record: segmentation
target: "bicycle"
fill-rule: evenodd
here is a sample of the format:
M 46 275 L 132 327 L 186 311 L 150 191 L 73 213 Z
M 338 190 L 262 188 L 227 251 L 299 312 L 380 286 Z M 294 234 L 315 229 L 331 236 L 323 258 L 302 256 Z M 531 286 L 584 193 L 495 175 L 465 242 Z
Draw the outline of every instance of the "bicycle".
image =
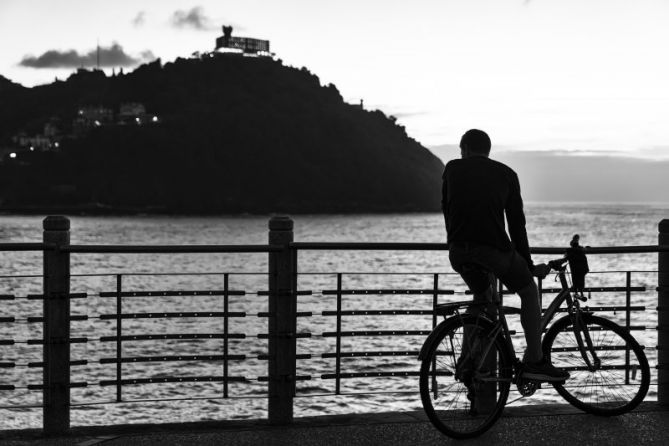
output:
M 470 438 L 480 435 L 492 426 L 501 415 L 506 404 L 511 385 L 516 385 L 522 397 L 532 396 L 542 383 L 522 378 L 522 363 L 516 356 L 505 314 L 520 314 L 520 309 L 504 306 L 495 298 L 493 315 L 486 307 L 490 304 L 469 301 L 440 304 L 435 311 L 446 319 L 435 327 L 424 343 L 419 355 L 421 363 L 419 381 L 421 398 L 425 412 L 435 427 L 448 436 L 455 438 Z M 650 368 L 643 349 L 627 330 L 606 318 L 596 316 L 587 307 L 582 308 L 580 304 L 588 299 L 581 293 L 571 293 L 566 274 L 566 259 L 556 259 L 547 264 L 557 272 L 562 288 L 545 311 L 541 320 L 542 333 L 547 329 L 542 344 L 543 356 L 554 365 L 568 371 L 571 377 L 563 383 L 551 383 L 560 395 L 575 407 L 592 414 L 607 416 L 618 415 L 632 410 L 645 398 L 650 382 Z M 565 301 L 567 305 L 567 315 L 557 320 L 548 328 L 555 314 Z

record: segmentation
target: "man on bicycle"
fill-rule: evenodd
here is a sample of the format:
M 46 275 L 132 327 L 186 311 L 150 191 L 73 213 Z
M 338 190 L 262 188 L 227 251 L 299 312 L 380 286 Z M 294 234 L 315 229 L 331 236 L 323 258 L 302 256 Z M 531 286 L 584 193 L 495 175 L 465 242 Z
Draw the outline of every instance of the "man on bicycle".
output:
M 460 144 L 461 158 L 449 161 L 444 170 L 442 192 L 442 208 L 445 220 L 451 265 L 461 276 L 473 293 L 475 302 L 492 302 L 493 292 L 488 272 L 497 276 L 509 290 L 518 294 L 521 300 L 521 322 L 525 335 L 527 347 L 523 361 L 523 377 L 528 379 L 557 382 L 565 381 L 570 375 L 565 371 L 554 367 L 544 360 L 541 347 L 540 319 L 541 315 L 537 287 L 532 276 L 545 277 L 550 269 L 544 264 L 534 265 L 530 256 L 523 205 L 518 178 L 515 172 L 507 166 L 489 158 L 491 143 L 487 133 L 473 128 L 463 135 Z M 508 223 L 508 236 L 505 228 L 505 216 Z

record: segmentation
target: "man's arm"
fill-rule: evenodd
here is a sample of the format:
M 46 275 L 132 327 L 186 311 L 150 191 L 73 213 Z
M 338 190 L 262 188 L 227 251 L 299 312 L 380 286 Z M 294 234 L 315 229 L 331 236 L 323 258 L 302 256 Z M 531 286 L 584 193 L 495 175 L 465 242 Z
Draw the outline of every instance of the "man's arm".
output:
M 525 259 L 528 264 L 530 271 L 534 271 L 534 265 L 529 250 L 529 244 L 526 229 L 526 221 L 523 208 L 523 203 L 520 191 L 520 187 L 517 175 L 514 172 L 512 175 L 510 195 L 505 208 L 506 216 L 508 222 L 510 238 L 519 254 Z

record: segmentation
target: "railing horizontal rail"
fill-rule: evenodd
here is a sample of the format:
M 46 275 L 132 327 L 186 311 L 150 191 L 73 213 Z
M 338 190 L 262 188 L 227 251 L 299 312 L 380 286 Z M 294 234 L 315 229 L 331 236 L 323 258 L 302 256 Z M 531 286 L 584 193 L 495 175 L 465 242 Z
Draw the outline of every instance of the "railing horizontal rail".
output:
M 209 376 L 203 376 L 201 377 L 169 377 L 133 379 L 113 380 L 104 380 L 99 382 L 99 386 L 114 386 L 119 384 L 124 385 L 153 384 L 164 383 L 202 382 L 243 382 L 247 380 L 245 377 L 227 376 L 229 377 Z
M 70 360 L 69 362 L 70 366 L 77 366 L 88 365 L 88 361 L 86 360 Z M 44 367 L 44 362 L 28 362 L 27 367 L 31 368 Z
M 136 357 L 125 357 L 120 359 L 120 363 L 156 362 L 169 362 L 192 361 L 213 361 L 236 360 L 242 360 L 246 359 L 247 355 L 174 355 L 172 356 L 158 356 Z M 119 358 L 101 358 L 99 362 L 102 364 L 115 363 L 119 362 Z
M 339 357 L 343 358 L 364 357 L 372 357 L 395 356 L 418 356 L 419 351 L 364 351 L 362 352 L 342 352 L 338 354 L 336 353 L 327 353 L 321 354 L 321 358 L 334 358 Z
M 294 242 L 289 244 L 290 249 L 303 250 L 396 250 L 400 251 L 405 250 L 409 251 L 414 250 L 428 250 L 441 251 L 448 250 L 447 243 L 413 243 L 409 242 L 405 243 L 399 242 L 392 243 L 378 242 L 369 243 L 353 242 Z M 585 247 L 585 252 L 589 254 L 613 254 L 636 253 L 646 253 L 669 252 L 669 245 L 639 245 L 635 246 Z M 555 254 L 560 255 L 565 253 L 566 248 L 550 247 L 532 247 L 529 251 L 534 254 Z
M 321 375 L 321 379 L 334 379 L 339 378 L 343 379 L 348 378 L 356 378 L 379 377 L 398 377 L 419 376 L 420 373 L 416 371 L 395 371 L 391 372 L 363 372 L 351 373 L 325 374 Z
M 257 317 L 263 318 L 267 317 L 271 317 L 275 316 L 276 313 L 268 312 L 257 312 Z M 297 312 L 295 313 L 296 317 L 309 317 L 313 316 L 313 312 L 308 311 L 306 312 Z
M 374 295 L 395 294 L 418 295 L 432 295 L 436 294 L 441 295 L 452 295 L 456 292 L 454 290 L 434 289 L 343 289 L 339 290 L 323 290 L 322 295 L 367 295 L 371 294 Z
M 120 293 L 115 291 L 105 292 L 100 292 L 98 296 L 103 297 L 165 297 L 188 296 L 222 296 L 226 295 L 231 296 L 241 296 L 245 295 L 245 291 L 229 290 L 205 290 L 191 291 L 185 290 L 183 291 L 147 291 L 131 292 L 125 291 Z
M 275 333 L 277 334 L 263 333 L 257 334 L 258 339 L 281 338 L 311 338 L 313 334 L 309 333 L 292 333 L 288 332 L 286 333 Z
M 590 326 L 589 325 L 588 330 L 592 332 L 601 331 L 610 331 L 610 329 L 606 327 L 600 326 Z M 626 329 L 634 331 L 640 331 L 645 330 L 648 328 L 645 326 L 640 325 L 638 325 L 633 326 L 625 327 Z M 573 329 L 569 328 L 562 330 L 560 330 L 560 332 L 569 333 L 573 332 Z
M 227 334 L 215 333 L 198 333 L 196 334 L 174 334 L 134 335 L 112 336 L 106 336 L 100 337 L 100 342 L 110 342 L 119 340 L 128 341 L 138 341 L 161 340 L 185 340 L 208 339 L 245 339 L 246 335 L 234 333 Z
M 61 252 L 98 254 L 107 253 L 129 253 L 143 254 L 164 253 L 168 254 L 183 253 L 265 253 L 282 251 L 283 247 L 270 245 L 71 245 L 61 249 Z
M 308 375 L 297 375 L 292 378 L 296 381 L 307 381 L 312 379 L 312 377 Z M 269 382 L 269 377 L 267 376 L 260 376 L 256 379 L 261 382 Z
M 620 312 L 625 311 L 645 311 L 647 307 L 643 306 L 587 306 L 587 309 L 591 311 L 602 312 L 606 312 L 611 311 L 615 312 L 620 311 Z M 562 312 L 568 312 L 568 309 L 564 308 L 560 308 L 555 311 L 559 313 Z M 542 309 L 542 311 L 546 311 L 546 309 Z
M 591 287 L 582 289 L 585 292 L 623 292 L 627 291 L 634 292 L 645 292 L 647 287 Z M 544 293 L 557 293 L 563 290 L 560 288 L 543 288 L 542 291 Z M 505 295 L 509 295 L 516 294 L 508 291 L 504 291 L 503 294 Z
M 29 339 L 25 342 L 29 345 L 44 345 L 45 343 L 50 345 L 63 344 L 77 344 L 86 343 L 90 340 L 86 337 L 71 337 L 69 338 L 53 338 L 49 341 L 45 341 L 45 339 Z
M 448 250 L 448 246 L 444 243 L 405 243 L 397 242 L 393 243 L 381 242 L 368 243 L 354 242 L 294 242 L 289 244 L 289 248 L 300 250 Z
M 64 294 L 58 293 L 52 293 L 50 298 L 59 298 L 76 299 L 80 299 L 87 298 L 87 293 L 68 293 Z M 44 300 L 45 296 L 42 294 L 31 294 L 26 296 L 27 299 L 32 300 Z
M 25 387 L 29 390 L 43 390 L 49 387 L 48 385 L 42 384 L 29 384 Z M 71 382 L 66 386 L 69 388 L 81 388 L 88 387 L 88 382 Z
M 100 319 L 105 320 L 122 318 L 120 319 L 145 319 L 168 318 L 197 318 L 220 317 L 246 317 L 246 312 L 152 312 L 150 313 L 135 313 L 113 314 L 106 314 L 100 315 Z
M 327 311 L 322 311 L 321 314 L 323 316 L 335 316 L 339 315 L 346 316 L 358 316 L 381 315 L 427 315 L 434 314 L 434 310 L 350 310 L 338 311 L 331 310 Z
M 330 332 L 323 332 L 322 337 L 334 337 L 339 336 L 344 337 L 367 336 L 426 336 L 430 334 L 430 331 L 420 330 L 380 330 L 370 331 L 364 330 L 366 331 L 352 331 Z
M 312 355 L 310 354 L 296 354 L 295 357 L 297 359 L 312 359 Z M 256 356 L 258 360 L 269 360 L 270 356 L 267 354 L 260 354 Z
M 70 315 L 69 318 L 70 321 L 85 321 L 89 319 L 89 315 Z M 40 316 L 38 317 L 28 317 L 26 320 L 27 323 L 37 323 L 44 322 L 45 318 Z
M 282 251 L 283 246 L 269 245 L 72 245 L 60 248 L 61 252 L 77 253 L 198 253 L 222 253 L 229 252 L 234 253 L 245 252 L 252 253 L 256 252 L 263 253 Z M 435 250 L 439 251 L 448 250 L 447 243 L 379 242 L 370 243 L 360 242 L 294 242 L 289 244 L 290 249 L 315 250 Z M 669 252 L 669 245 L 639 245 L 631 246 L 592 247 L 585 248 L 586 253 L 593 254 L 653 253 L 662 252 Z M 44 243 L 0 243 L 0 251 L 40 251 L 57 249 L 55 245 Z M 545 247 L 534 247 L 529 250 L 536 254 L 561 254 L 565 253 L 565 248 Z
M 0 243 L 0 251 L 5 251 L 9 252 L 14 251 L 43 251 L 47 249 L 55 249 L 55 245 L 53 245 L 42 243 Z
M 596 351 L 623 351 L 628 349 L 629 347 L 625 345 L 619 346 L 595 346 L 592 348 Z M 577 345 L 573 347 L 552 347 L 550 352 L 576 352 L 581 350 Z
M 626 370 L 630 367 L 625 364 L 620 364 L 618 365 L 601 365 L 599 370 Z M 562 368 L 567 371 L 589 371 L 588 367 L 582 366 L 567 366 Z

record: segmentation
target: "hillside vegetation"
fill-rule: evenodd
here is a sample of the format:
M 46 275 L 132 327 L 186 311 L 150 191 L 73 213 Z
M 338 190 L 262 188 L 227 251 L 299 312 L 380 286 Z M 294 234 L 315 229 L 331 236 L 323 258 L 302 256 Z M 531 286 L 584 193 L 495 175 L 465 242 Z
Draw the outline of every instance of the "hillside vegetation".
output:
M 0 196 L 5 210 L 35 209 L 132 210 L 178 213 L 300 212 L 305 213 L 435 211 L 439 209 L 441 161 L 413 139 L 390 117 L 379 111 L 369 111 L 344 102 L 335 85 L 322 86 L 318 78 L 307 70 L 287 67 L 272 59 L 226 56 L 201 59 L 181 59 L 163 66 L 158 61 L 142 66 L 131 73 L 108 77 L 99 71 L 81 71 L 66 80 L 27 89 L 0 78 L 0 146 L 19 132 L 41 132 L 46 121 L 58 117 L 64 134 L 81 106 L 100 105 L 118 110 L 120 103 L 139 102 L 161 119 L 154 125 L 105 125 L 93 128 L 81 137 L 63 139 L 57 151 L 21 153 L 17 160 L 5 157 L 0 167 Z

